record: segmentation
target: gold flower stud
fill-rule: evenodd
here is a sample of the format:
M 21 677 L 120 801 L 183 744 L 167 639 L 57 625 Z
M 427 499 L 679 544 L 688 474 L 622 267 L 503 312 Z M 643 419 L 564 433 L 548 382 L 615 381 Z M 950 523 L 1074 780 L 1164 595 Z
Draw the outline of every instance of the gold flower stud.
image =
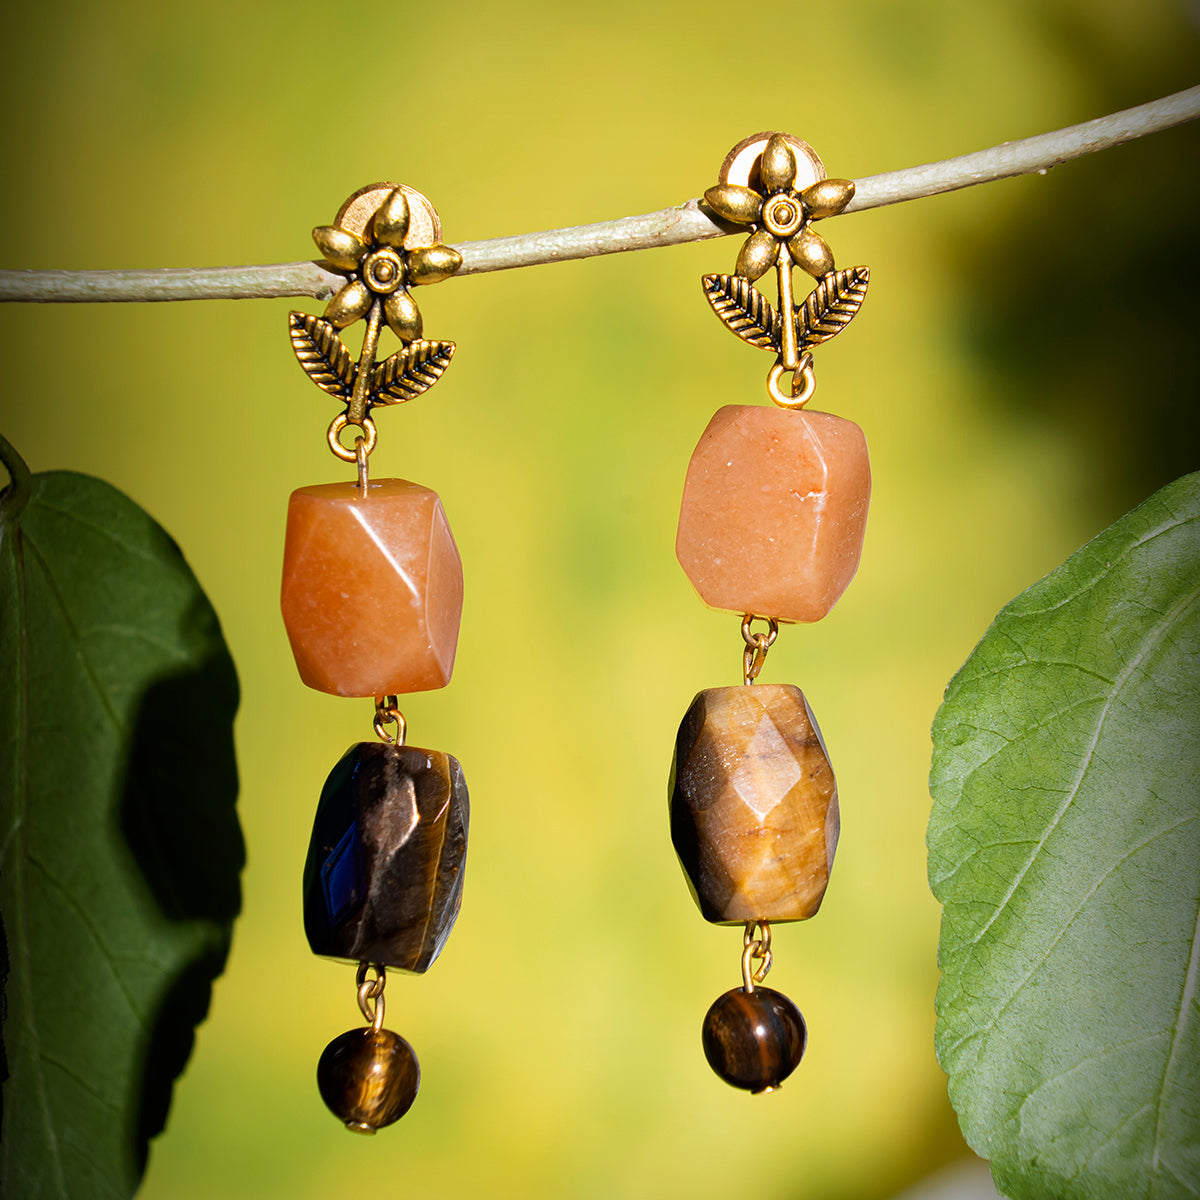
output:
M 774 402 L 789 409 L 802 407 L 814 392 L 812 348 L 841 332 L 860 309 L 870 277 L 866 266 L 837 271 L 830 246 L 811 227 L 811 223 L 843 212 L 856 192 L 853 180 L 827 178 L 820 158 L 808 144 L 784 133 L 752 134 L 729 152 L 720 170 L 719 183 L 705 192 L 705 203 L 721 219 L 752 228 L 739 253 L 733 275 L 717 274 L 703 276 L 704 293 L 718 318 L 745 343 L 773 351 L 778 357 L 767 378 L 768 392 Z M 797 265 L 818 281 L 815 288 L 798 304 L 793 292 L 792 269 Z M 772 305 L 753 284 L 773 267 L 777 269 L 778 307 Z M 791 375 L 790 386 L 781 388 L 783 375 Z
M 348 277 L 329 302 L 323 317 L 297 312 L 288 314 L 292 345 L 302 369 L 317 386 L 346 405 L 344 412 L 335 417 L 328 431 L 329 448 L 341 459 L 359 464 L 360 482 L 366 478 L 365 459 L 373 450 L 377 435 L 370 413 L 375 406 L 401 403 L 421 394 L 438 381 L 454 355 L 454 342 L 422 339 L 422 318 L 410 288 L 435 283 L 452 276 L 462 264 L 461 254 L 441 243 L 441 226 L 435 210 L 422 194 L 407 186 L 384 183 L 361 188 L 344 203 L 333 224 L 315 227 L 312 236 L 326 263 Z M 338 332 L 365 317 L 366 329 L 357 363 Z M 401 341 L 401 349 L 380 363 L 376 361 L 380 333 L 385 323 Z M 339 438 L 348 425 L 360 431 L 354 450 L 343 444 Z
M 753 282 L 777 264 L 781 252 L 786 252 L 791 261 L 818 280 L 834 269 L 834 259 L 827 242 L 809 226 L 812 221 L 836 215 L 844 209 L 854 195 L 855 185 L 851 180 L 821 178 L 800 190 L 796 189 L 798 166 L 796 154 L 786 135 L 778 133 L 771 135 L 762 151 L 757 173 L 758 188 L 725 181 L 705 191 L 705 202 L 716 214 L 732 223 L 756 227 L 739 252 L 735 273 Z
M 331 300 L 323 316 L 339 330 L 368 315 L 374 304 L 381 303 L 383 319 L 405 346 L 421 337 L 422 319 L 408 287 L 436 283 L 455 273 L 463 261 L 459 253 L 441 243 L 405 249 L 410 232 L 410 203 L 404 187 L 393 187 L 363 225 L 361 233 L 337 224 L 314 227 L 313 239 L 329 265 L 351 276 Z

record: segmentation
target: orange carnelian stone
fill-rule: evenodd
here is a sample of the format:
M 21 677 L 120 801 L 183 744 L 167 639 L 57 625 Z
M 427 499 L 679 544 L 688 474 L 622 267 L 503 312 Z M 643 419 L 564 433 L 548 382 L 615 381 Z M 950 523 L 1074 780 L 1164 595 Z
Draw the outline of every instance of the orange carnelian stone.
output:
M 284 621 L 301 678 L 311 688 L 342 696 L 381 696 L 445 687 L 452 675 L 464 592 L 461 561 L 440 501 L 433 490 L 399 479 L 371 481 L 365 498 L 355 482 L 336 483 L 299 488 L 290 498 L 285 543 L 281 604 Z
M 676 543 L 677 557 L 702 599 L 712 607 L 794 622 L 814 622 L 826 615 L 851 581 L 859 564 L 870 493 L 870 471 L 865 437 L 857 424 L 831 414 L 758 406 L 725 406 L 716 413 L 698 443 L 687 472 Z

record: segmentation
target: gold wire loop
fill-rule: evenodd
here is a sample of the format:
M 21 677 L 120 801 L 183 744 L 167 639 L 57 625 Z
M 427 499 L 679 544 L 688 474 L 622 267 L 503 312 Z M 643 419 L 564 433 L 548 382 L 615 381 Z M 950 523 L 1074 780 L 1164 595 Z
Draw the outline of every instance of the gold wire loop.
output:
M 746 921 L 744 930 L 743 941 L 744 946 L 758 945 L 764 953 L 769 954 L 771 946 L 771 927 L 769 921 L 759 919 Z M 763 957 L 756 950 L 755 957 Z
M 749 686 L 754 683 L 765 661 L 765 652 L 757 649 L 747 647 L 743 652 L 743 677 L 744 685 Z
M 752 920 L 746 922 L 743 939 L 742 965 L 743 989 L 747 994 L 753 993 L 755 985 L 763 982 L 772 965 L 771 938 L 770 923 L 764 920 Z M 756 968 L 751 962 L 756 959 L 760 961 Z
M 365 498 L 368 493 L 369 477 L 368 454 L 366 447 L 366 440 L 362 435 L 355 437 L 355 454 L 357 466 L 358 484 L 361 495 Z
M 335 417 L 328 429 L 327 437 L 331 451 L 341 460 L 350 463 L 358 463 L 359 449 L 350 449 L 341 444 L 339 435 L 348 425 L 354 425 L 362 430 L 365 437 L 364 455 L 369 456 L 374 450 L 377 440 L 377 429 L 371 417 L 365 415 L 360 422 L 351 421 L 347 413 L 342 413 Z
M 364 1017 L 377 1032 L 382 1028 L 385 1008 L 384 991 L 386 980 L 386 968 L 381 964 L 371 964 L 360 961 L 356 975 L 358 1005 Z M 367 970 L 373 970 L 377 973 L 373 979 L 367 979 Z
M 778 621 L 774 618 L 764 618 L 749 614 L 745 614 L 742 621 L 741 630 L 746 647 L 743 653 L 743 667 L 744 685 L 750 685 L 755 681 L 764 665 L 767 652 L 778 636 Z M 768 628 L 766 632 L 754 632 L 751 627 L 754 620 L 767 620 Z
M 375 713 L 373 727 L 377 737 L 385 743 L 405 746 L 407 727 L 406 719 L 399 709 L 396 695 L 376 697 Z M 387 731 L 386 726 L 393 723 L 396 727 L 394 734 Z
M 777 619 L 772 617 L 761 617 L 750 613 L 744 614 L 741 625 L 742 636 L 748 647 L 768 649 L 777 638 L 779 628 Z M 763 620 L 767 622 L 768 628 L 765 633 L 752 631 L 752 623 L 757 620 Z
M 812 353 L 806 352 L 801 356 L 798 366 L 793 370 L 788 393 L 781 389 L 780 382 L 787 369 L 781 359 L 776 361 L 768 374 L 767 388 L 772 400 L 781 407 L 796 410 L 803 408 L 814 394 L 816 385 Z

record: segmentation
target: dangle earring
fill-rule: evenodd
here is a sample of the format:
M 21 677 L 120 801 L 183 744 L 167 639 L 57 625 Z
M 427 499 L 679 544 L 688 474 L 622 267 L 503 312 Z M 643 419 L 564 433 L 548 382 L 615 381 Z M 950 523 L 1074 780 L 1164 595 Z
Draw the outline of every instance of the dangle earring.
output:
M 720 408 L 704 432 L 688 466 L 678 528 L 676 556 L 706 604 L 742 614 L 743 685 L 705 689 L 695 697 L 679 729 L 672 765 L 669 800 L 672 841 L 701 914 L 713 924 L 742 926 L 741 985 L 718 998 L 704 1018 L 701 1042 L 710 1067 L 729 1084 L 755 1092 L 772 1091 L 799 1065 L 808 1035 L 802 1015 L 789 998 L 761 984 L 772 964 L 771 923 L 811 918 L 821 905 L 840 832 L 836 783 L 819 728 L 803 692 L 793 685 L 755 683 L 781 623 L 814 622 L 827 614 L 857 571 L 869 502 L 870 476 L 865 436 L 856 424 L 834 415 L 804 410 L 816 387 L 811 349 L 841 331 L 861 306 L 870 276 L 866 266 L 836 271 L 831 250 L 810 223 L 840 213 L 855 193 L 853 182 L 826 178 L 822 162 L 809 145 L 782 133 L 763 133 L 744 140 L 730 152 L 704 201 L 722 219 L 754 229 L 739 253 L 734 275 L 704 275 L 704 292 L 719 319 L 744 341 L 777 354 L 766 383 L 774 406 L 736 405 Z M 793 264 L 817 278 L 816 287 L 798 306 L 792 296 Z M 776 267 L 779 308 L 772 307 L 753 282 Z
M 374 698 L 373 725 L 378 741 L 354 744 L 334 767 L 321 791 L 303 877 L 305 931 L 314 954 L 357 962 L 356 995 L 367 1024 L 336 1037 L 321 1055 L 316 1074 L 321 1097 L 348 1128 L 370 1134 L 402 1117 L 417 1096 L 419 1064 L 409 1043 L 383 1026 L 386 968 L 422 974 L 439 955 L 460 909 L 469 812 L 467 791 L 459 763 L 447 753 L 408 746 L 397 694 L 445 687 L 453 669 L 463 596 L 462 564 L 438 495 L 426 487 L 400 479 L 371 480 L 368 465 L 378 437 L 371 410 L 411 399 L 437 383 L 456 349 L 452 342 L 422 340 L 422 319 L 409 288 L 445 280 L 461 266 L 461 255 L 440 243 L 440 221 L 425 196 L 404 185 L 376 184 L 351 195 L 331 225 L 315 228 L 313 237 L 327 263 L 349 277 L 320 317 L 295 311 L 288 315 L 292 344 L 301 366 L 313 382 L 344 405 L 326 435 L 333 455 L 357 468 L 357 480 L 299 488 L 289 501 L 281 598 L 283 618 L 300 676 L 308 686 L 334 695 Z M 357 364 L 338 332 L 362 318 L 367 330 Z M 400 340 L 402 349 L 377 364 L 377 345 L 385 323 Z M 353 430 L 353 450 L 340 439 L 346 429 Z

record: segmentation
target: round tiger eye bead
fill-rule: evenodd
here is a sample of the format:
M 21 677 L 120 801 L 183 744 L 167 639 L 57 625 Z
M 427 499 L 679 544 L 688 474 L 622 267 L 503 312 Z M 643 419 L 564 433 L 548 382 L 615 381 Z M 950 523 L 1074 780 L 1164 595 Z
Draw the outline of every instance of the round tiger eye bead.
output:
M 707 1061 L 717 1075 L 730 1085 L 757 1093 L 776 1089 L 798 1066 L 805 1050 L 807 1035 L 805 1022 L 799 1010 L 788 997 L 772 989 L 760 987 L 749 993 L 741 988 L 734 989 L 717 998 L 706 1014 L 702 1031 L 702 1044 Z
M 408 1111 L 417 1096 L 420 1083 L 419 1063 L 409 1042 L 389 1030 L 366 1027 L 351 1030 L 334 1039 L 324 1050 L 317 1066 L 317 1083 L 322 1098 L 331 1111 L 352 1130 L 369 1134 L 396 1121 Z

